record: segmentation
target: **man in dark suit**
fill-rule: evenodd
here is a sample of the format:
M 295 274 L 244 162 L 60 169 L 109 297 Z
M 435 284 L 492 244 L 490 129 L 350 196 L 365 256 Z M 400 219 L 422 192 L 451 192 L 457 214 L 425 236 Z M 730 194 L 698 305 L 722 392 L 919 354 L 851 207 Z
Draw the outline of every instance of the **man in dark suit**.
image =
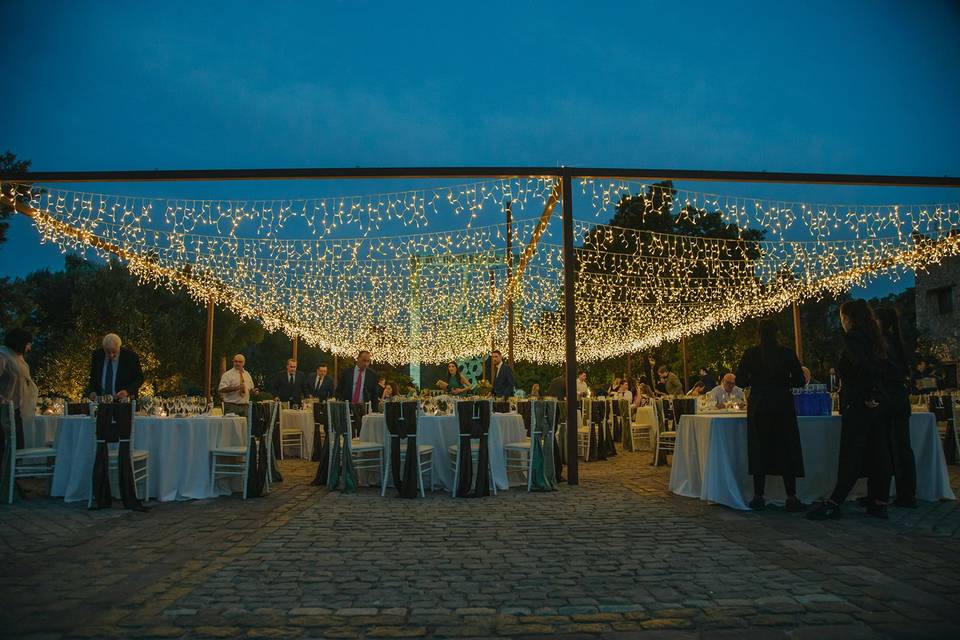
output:
M 369 351 L 364 350 L 359 352 L 355 366 L 341 372 L 336 391 L 336 399 L 357 403 L 371 402 L 373 410 L 377 410 L 379 406 L 379 400 L 380 388 L 378 384 L 379 374 L 369 369 L 371 356 Z
M 493 350 L 491 354 L 491 359 L 493 367 L 492 378 L 492 391 L 494 397 L 511 397 L 515 395 L 515 383 L 513 373 L 509 366 L 503 360 L 500 350 Z
M 311 373 L 308 377 L 307 386 L 310 395 L 319 399 L 322 401 L 326 401 L 334 395 L 334 386 L 332 377 L 328 375 L 328 369 L 326 364 L 320 364 L 315 373 Z
M 297 370 L 297 361 L 290 358 L 287 362 L 285 370 L 278 373 L 273 380 L 271 387 L 271 391 L 275 397 L 284 402 L 289 402 L 293 406 L 299 406 L 304 395 L 309 395 L 309 391 L 306 385 L 306 377 L 304 373 Z
M 95 351 L 92 355 L 88 389 L 90 401 L 96 401 L 96 396 L 113 396 L 121 400 L 130 397 L 136 397 L 144 379 L 138 356 L 133 351 L 122 347 L 122 341 L 118 335 L 111 333 L 103 337 L 102 348 Z
M 550 382 L 546 392 L 544 395 L 548 397 L 553 397 L 559 400 L 566 400 L 566 377 L 564 373 L 561 373 L 561 375 L 557 376 Z

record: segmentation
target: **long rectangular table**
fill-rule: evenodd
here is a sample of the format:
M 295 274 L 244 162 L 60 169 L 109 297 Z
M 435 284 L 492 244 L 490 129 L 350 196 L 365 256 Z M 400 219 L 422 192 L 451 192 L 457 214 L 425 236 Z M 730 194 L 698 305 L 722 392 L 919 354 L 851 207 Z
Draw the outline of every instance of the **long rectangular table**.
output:
M 748 472 L 746 414 L 706 414 L 682 416 L 678 427 L 669 487 L 673 493 L 745 510 L 753 492 L 752 479 Z M 835 485 L 840 438 L 840 415 L 817 417 L 798 417 L 798 423 L 803 452 L 805 476 L 797 481 L 798 497 L 805 502 L 811 502 L 829 494 Z M 917 465 L 917 498 L 924 500 L 955 499 L 950 483 L 935 419 L 933 413 L 914 413 L 910 420 L 911 442 Z M 781 477 L 769 476 L 765 494 L 769 501 L 782 502 L 785 496 Z M 861 480 L 851 495 L 865 495 L 865 481 Z
M 210 450 L 218 444 L 226 446 L 242 446 L 247 424 L 244 418 L 232 416 L 152 417 L 136 416 L 133 447 L 150 452 L 148 493 L 150 498 L 165 501 L 209 498 L 228 494 L 240 485 L 227 480 L 219 481 L 212 487 L 210 481 Z M 42 415 L 36 417 L 31 438 L 53 440 L 57 449 L 57 456 L 51 491 L 51 496 L 64 497 L 65 502 L 87 501 L 90 489 L 95 451 L 95 423 L 87 416 Z M 217 442 L 217 431 L 221 434 Z
M 419 435 L 418 445 L 432 445 L 434 449 L 434 480 L 448 490 L 454 485 L 454 471 L 447 448 L 457 443 L 459 428 L 457 419 L 454 415 L 438 416 L 427 415 L 418 417 Z M 503 445 L 523 440 L 527 437 L 522 417 L 518 414 L 494 413 L 491 418 L 489 444 L 492 473 L 497 489 L 509 489 L 509 481 L 506 470 L 506 464 Z M 368 414 L 363 417 L 360 435 L 360 440 L 383 442 L 386 429 L 384 414 Z

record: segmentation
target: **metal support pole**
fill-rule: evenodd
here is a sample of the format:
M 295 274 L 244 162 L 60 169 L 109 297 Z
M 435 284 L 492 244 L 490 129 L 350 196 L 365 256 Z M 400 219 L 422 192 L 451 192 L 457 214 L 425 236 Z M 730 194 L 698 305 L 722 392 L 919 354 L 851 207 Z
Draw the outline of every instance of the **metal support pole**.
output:
M 339 368 L 338 355 L 334 353 L 333 377 L 335 386 L 339 380 Z
M 292 354 L 291 358 L 296 361 L 298 358 L 298 336 L 294 336 L 292 343 Z
M 684 390 L 686 391 L 690 379 L 689 374 L 687 354 L 686 344 L 684 335 L 681 338 L 682 363 L 683 365 L 683 380 Z
M 512 291 L 509 289 L 512 283 L 513 269 L 512 226 L 512 202 L 508 200 L 506 204 L 506 234 L 507 232 L 506 244 L 507 284 L 508 282 L 507 299 L 508 333 L 508 357 L 510 369 L 514 369 L 514 304 Z
M 493 269 L 489 269 L 490 285 L 489 298 L 490 296 L 490 308 L 492 309 L 495 303 L 495 274 Z M 496 349 L 495 337 L 496 333 L 496 324 L 491 325 L 491 338 L 490 347 L 491 355 L 492 357 L 492 351 Z M 491 357 L 490 359 L 490 381 L 492 385 L 494 381 L 494 367 Z
M 632 354 L 628 352 L 626 359 L 626 375 L 628 379 L 632 378 Z M 630 389 L 631 393 L 635 393 L 634 389 Z
M 215 306 L 213 300 L 209 299 L 207 306 L 207 319 L 205 349 L 204 392 L 208 401 L 212 401 L 212 382 L 213 348 L 214 314 Z
M 796 302 L 792 302 L 792 312 L 794 335 L 795 351 L 798 359 L 803 363 L 802 337 L 801 332 L 799 308 Z
M 578 467 L 577 418 L 578 409 L 577 396 L 576 325 L 574 293 L 576 272 L 575 265 L 573 222 L 572 179 L 569 171 L 565 170 L 562 179 L 562 225 L 563 247 L 565 339 L 566 352 L 567 448 L 568 471 L 567 476 L 569 485 L 579 485 Z

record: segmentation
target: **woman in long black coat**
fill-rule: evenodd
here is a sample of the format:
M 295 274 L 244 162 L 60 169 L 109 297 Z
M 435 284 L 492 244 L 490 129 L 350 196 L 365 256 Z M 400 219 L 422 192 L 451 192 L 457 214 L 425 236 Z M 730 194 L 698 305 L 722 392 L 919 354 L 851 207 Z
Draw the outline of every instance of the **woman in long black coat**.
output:
M 916 466 L 910 438 L 910 425 L 911 409 L 909 396 L 910 392 L 910 368 L 903 342 L 898 314 L 895 308 L 882 308 L 875 311 L 887 349 L 887 360 L 883 378 L 886 403 L 882 410 L 889 426 L 897 493 L 895 505 L 905 507 L 916 507 Z
M 751 509 L 759 510 L 765 508 L 764 492 L 766 475 L 782 475 L 787 496 L 786 507 L 787 511 L 800 511 L 805 507 L 796 495 L 796 478 L 804 475 L 803 456 L 791 388 L 803 386 L 804 378 L 800 363 L 794 351 L 777 343 L 777 324 L 769 319 L 761 322 L 759 332 L 759 345 L 749 348 L 744 354 L 736 373 L 736 380 L 739 387 L 751 387 L 747 413 L 749 473 L 754 477 L 754 496 L 750 503 Z
M 829 498 L 807 513 L 807 517 L 814 520 L 834 519 L 842 516 L 841 506 L 860 477 L 868 477 L 868 514 L 882 518 L 887 518 L 886 504 L 888 497 L 891 469 L 889 438 L 889 425 L 882 412 L 882 403 L 886 401 L 883 379 L 887 354 L 885 343 L 873 312 L 863 299 L 846 301 L 840 308 L 841 323 L 843 327 L 842 350 L 837 367 L 841 381 L 840 401 L 841 419 L 841 437 L 836 485 Z

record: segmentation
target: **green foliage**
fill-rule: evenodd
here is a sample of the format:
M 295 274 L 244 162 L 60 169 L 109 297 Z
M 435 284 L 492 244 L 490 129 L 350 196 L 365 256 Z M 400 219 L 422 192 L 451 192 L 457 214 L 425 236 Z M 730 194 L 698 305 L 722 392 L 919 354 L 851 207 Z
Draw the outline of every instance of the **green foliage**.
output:
M 7 151 L 0 156 L 0 171 L 5 172 L 27 172 L 31 163 L 29 160 L 17 160 L 16 155 L 9 151 Z M 9 226 L 5 220 L 14 212 L 13 208 L 6 204 L 0 204 L 0 245 L 6 240 L 6 232 Z M 25 185 L 17 187 L 18 194 L 23 195 L 29 192 L 29 187 Z M 5 194 L 7 193 L 6 184 L 0 186 Z

